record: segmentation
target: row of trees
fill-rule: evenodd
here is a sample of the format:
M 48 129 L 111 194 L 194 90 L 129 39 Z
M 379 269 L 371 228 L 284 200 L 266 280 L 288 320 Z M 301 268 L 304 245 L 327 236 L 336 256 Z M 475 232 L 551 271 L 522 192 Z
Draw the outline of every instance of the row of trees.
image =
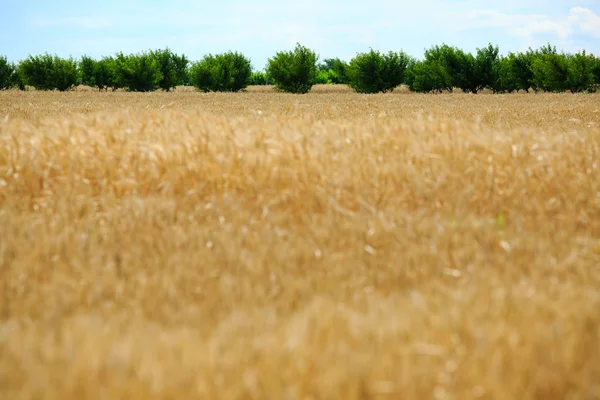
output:
M 548 44 L 536 50 L 531 49 L 523 53 L 510 53 L 506 56 L 499 56 L 499 48 L 491 45 L 478 49 L 475 55 L 447 45 L 433 47 L 425 52 L 424 60 L 420 61 L 411 60 L 406 71 L 405 82 L 411 90 L 419 92 L 433 92 L 452 91 L 454 87 L 470 93 L 476 93 L 484 89 L 489 89 L 496 93 L 514 92 L 519 90 L 530 91 L 565 92 L 594 92 L 600 84 L 600 59 L 584 51 L 573 54 L 558 53 L 556 48 Z
M 188 74 L 187 70 L 189 62 L 185 56 L 179 56 L 167 49 L 131 55 L 117 54 L 113 57 L 105 57 L 99 61 L 84 55 L 79 62 L 71 58 L 65 59 L 47 54 L 29 57 L 16 65 L 7 63 L 6 58 L 0 57 L 0 89 L 12 87 L 17 87 L 24 89 L 26 85 L 31 86 L 38 90 L 55 90 L 66 91 L 79 84 L 87 85 L 103 90 L 125 88 L 132 91 L 151 91 L 159 89 L 170 90 L 178 85 L 183 84 Z
M 600 58 L 582 51 L 575 54 L 561 53 L 549 44 L 536 50 L 530 49 L 523 53 L 510 53 L 505 56 L 500 55 L 498 47 L 491 44 L 471 54 L 445 44 L 427 49 L 422 60 L 418 60 L 401 51 L 384 53 L 373 50 L 357 54 L 349 63 L 338 59 L 326 59 L 320 63 L 314 51 L 298 44 L 293 50 L 279 52 L 269 60 L 265 71 L 252 71 L 251 61 L 240 53 L 234 52 L 206 56 L 201 60 L 193 63 L 183 55 L 178 55 L 167 49 L 127 55 L 120 53 L 97 60 L 84 55 L 79 61 L 48 55 L 30 56 L 16 65 L 9 63 L 5 57 L 0 57 L 0 89 L 31 86 L 39 90 L 68 90 L 80 83 L 103 90 L 122 88 L 131 91 L 153 91 L 159 89 L 169 91 L 179 85 L 192 85 L 202 91 L 222 91 L 237 92 L 251 85 L 273 84 L 277 90 L 294 93 L 308 93 L 314 84 L 347 84 L 359 93 L 373 93 L 390 91 L 404 83 L 413 91 L 425 93 L 452 92 L 456 87 L 469 94 L 489 89 L 496 93 L 508 93 L 516 91 L 593 92 L 600 86 Z

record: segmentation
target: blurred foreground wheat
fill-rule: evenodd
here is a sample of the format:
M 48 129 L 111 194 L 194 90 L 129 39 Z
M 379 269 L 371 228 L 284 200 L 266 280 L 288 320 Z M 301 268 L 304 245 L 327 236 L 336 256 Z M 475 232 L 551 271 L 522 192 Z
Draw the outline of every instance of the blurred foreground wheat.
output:
M 261 92 L 219 97 L 194 93 L 151 95 L 81 93 L 61 94 L 2 94 L 0 122 L 0 399 L 167 398 L 246 399 L 589 399 L 600 398 L 600 134 L 597 96 L 514 96 L 445 96 L 389 95 L 376 97 L 318 92 L 300 98 Z M 158 107 L 178 100 L 190 95 L 187 105 Z M 68 111 L 81 106 L 81 98 L 90 100 L 90 110 Z M 410 107 L 410 115 L 400 115 L 403 106 Z

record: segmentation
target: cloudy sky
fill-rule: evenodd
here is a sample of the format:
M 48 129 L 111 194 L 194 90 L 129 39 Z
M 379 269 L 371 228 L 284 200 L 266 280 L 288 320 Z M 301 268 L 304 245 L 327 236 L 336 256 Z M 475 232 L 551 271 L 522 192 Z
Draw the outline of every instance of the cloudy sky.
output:
M 97 58 L 120 51 L 127 53 L 167 47 L 178 53 L 183 53 L 193 60 L 198 60 L 206 54 L 237 50 L 249 57 L 255 69 L 262 69 L 275 51 L 292 49 L 297 41 L 312 48 L 323 58 L 336 57 L 349 60 L 358 52 L 368 51 L 370 47 L 381 51 L 402 50 L 420 59 L 424 49 L 436 44 L 446 43 L 471 52 L 490 43 L 499 45 L 502 53 L 524 50 L 550 42 L 560 50 L 572 52 L 584 49 L 600 56 L 600 0 L 467 0 L 463 1 L 431 0 L 396 1 L 392 0 L 322 0 L 286 1 L 264 0 L 245 1 L 223 0 L 210 2 L 186 0 L 157 1 L 151 0 L 106 0 L 91 2 L 83 0 L 0 0 L 0 53 L 15 62 L 33 54 L 50 53 L 65 57 L 87 54 Z

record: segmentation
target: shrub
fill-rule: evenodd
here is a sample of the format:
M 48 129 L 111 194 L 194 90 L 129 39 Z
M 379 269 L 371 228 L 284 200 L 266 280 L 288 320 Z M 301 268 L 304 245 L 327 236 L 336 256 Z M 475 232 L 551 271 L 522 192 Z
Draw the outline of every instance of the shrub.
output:
M 8 62 L 7 58 L 3 56 L 0 56 L 0 90 L 11 88 L 15 85 L 15 81 L 16 69 L 13 64 Z
M 157 90 L 163 77 L 160 68 L 159 62 L 149 53 L 143 52 L 136 55 L 128 55 L 126 56 L 122 53 L 118 53 L 114 61 L 115 77 L 113 82 L 116 86 L 126 88 L 131 91 L 147 92 Z
M 350 86 L 358 93 L 372 93 L 392 91 L 405 80 L 404 74 L 411 58 L 403 52 L 393 52 L 391 51 L 386 54 L 381 54 L 377 51 L 371 50 L 367 53 L 360 53 L 350 61 L 347 71 Z
M 251 73 L 248 83 L 250 85 L 266 85 L 266 75 L 264 72 L 260 71 L 256 71 Z
M 162 77 L 158 84 L 160 88 L 166 91 L 169 91 L 179 85 L 185 84 L 186 72 L 189 61 L 184 55 L 179 56 L 168 49 L 154 51 L 150 54 L 157 60 Z
M 250 60 L 245 57 L 241 54 L 236 52 L 229 52 L 224 54 L 214 55 L 209 54 L 200 61 L 192 65 L 190 73 L 190 77 L 193 85 L 200 90 L 206 92 L 212 91 L 217 92 L 237 92 L 246 88 L 251 77 L 252 71 Z
M 25 84 L 32 86 L 38 90 L 48 90 L 57 89 L 61 91 L 65 91 L 71 89 L 78 81 L 77 63 L 72 58 L 66 59 L 59 58 L 58 56 L 52 56 L 48 54 L 38 56 L 30 56 L 19 64 L 19 71 L 23 79 Z
M 316 64 L 318 57 L 314 52 L 298 43 L 293 51 L 285 52 L 279 52 L 272 58 L 268 59 L 268 75 L 273 79 L 276 89 L 284 92 L 304 94 L 310 91 L 316 78 L 317 70 Z

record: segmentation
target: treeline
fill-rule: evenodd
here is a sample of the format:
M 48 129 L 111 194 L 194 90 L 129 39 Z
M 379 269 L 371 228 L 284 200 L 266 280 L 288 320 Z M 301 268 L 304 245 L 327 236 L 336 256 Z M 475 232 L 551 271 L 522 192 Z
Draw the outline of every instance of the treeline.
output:
M 215 55 L 210 54 L 193 63 L 184 55 L 178 55 L 167 48 L 127 55 L 120 53 L 97 60 L 85 55 L 78 60 L 48 54 L 32 56 L 16 64 L 9 63 L 5 57 L 0 57 L 0 89 L 33 87 L 38 90 L 69 90 L 78 85 L 87 85 L 104 91 L 121 89 L 144 92 L 161 89 L 169 91 L 180 85 L 193 86 L 203 92 L 216 91 L 237 92 L 251 85 L 274 85 L 276 90 L 293 93 L 308 93 L 314 84 L 346 84 L 359 93 L 388 92 L 405 83 L 411 91 L 426 93 L 451 92 L 457 88 L 469 93 L 477 93 L 485 89 L 498 93 L 509 93 L 517 91 L 574 92 L 595 92 L 600 86 L 600 58 L 582 51 L 574 54 L 559 52 L 550 44 L 523 52 L 500 55 L 498 46 L 488 45 L 472 54 L 445 44 L 427 49 L 422 60 L 417 60 L 402 51 L 383 53 L 374 50 L 357 54 L 349 63 L 333 57 L 319 62 L 315 52 L 297 43 L 294 50 L 279 52 L 269 60 L 264 71 L 253 71 L 250 60 L 238 52 L 231 52 Z

